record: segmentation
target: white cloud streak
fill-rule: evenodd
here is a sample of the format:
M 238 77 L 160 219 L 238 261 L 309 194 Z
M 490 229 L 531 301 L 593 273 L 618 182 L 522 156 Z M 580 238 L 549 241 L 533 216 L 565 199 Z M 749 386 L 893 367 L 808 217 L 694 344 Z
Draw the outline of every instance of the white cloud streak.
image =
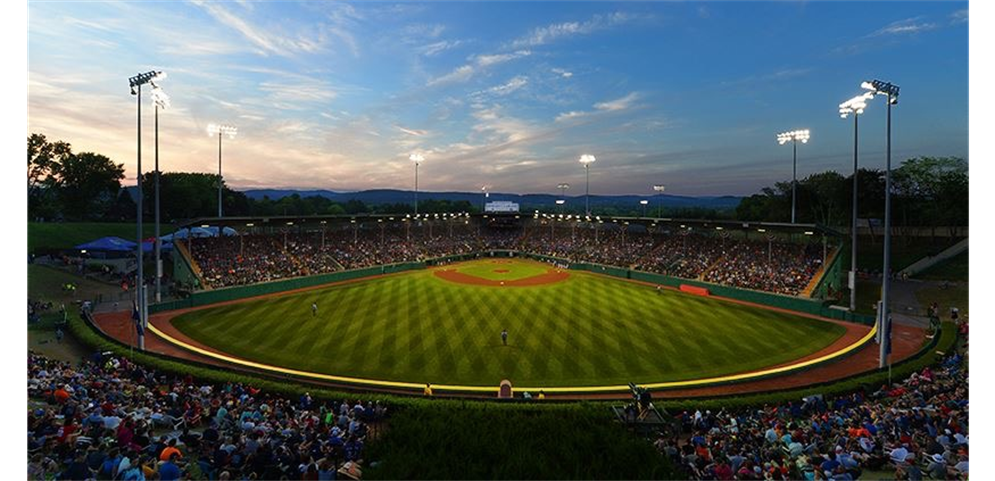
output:
M 553 68 L 552 71 L 554 73 L 561 77 L 565 78 L 569 78 L 573 76 L 573 73 L 564 69 L 560 68 Z
M 954 12 L 950 15 L 951 23 L 956 24 L 965 23 L 969 21 L 969 9 L 962 9 Z
M 581 22 L 566 22 L 552 24 L 534 29 L 528 34 L 515 40 L 511 44 L 512 48 L 524 48 L 541 46 L 561 39 L 588 34 L 623 24 L 636 18 L 628 13 L 616 12 L 606 15 L 594 15 L 591 19 Z
M 285 57 L 291 57 L 300 53 L 315 53 L 322 49 L 325 42 L 325 34 L 321 30 L 300 35 L 296 38 L 287 37 L 274 33 L 272 28 L 262 28 L 253 24 L 228 10 L 219 2 L 212 2 L 201 0 L 193 0 L 194 4 L 202 8 L 218 22 L 240 33 L 244 38 L 257 47 L 259 53 L 266 55 L 272 54 Z M 339 37 L 355 51 L 356 47 L 350 35 L 338 26 L 327 27 L 328 32 Z
M 444 40 L 442 41 L 436 42 L 421 46 L 416 49 L 419 54 L 429 57 L 437 55 L 445 51 L 456 48 L 463 43 L 461 40 Z
M 633 92 L 621 98 L 609 101 L 594 104 L 594 109 L 605 111 L 615 111 L 629 109 L 635 101 L 639 98 L 639 93 Z
M 892 35 L 910 35 L 939 28 L 935 23 L 919 22 L 920 17 L 914 17 L 893 22 L 870 34 L 869 37 L 885 36 Z
M 511 53 L 480 55 L 471 58 L 471 62 L 458 67 L 446 74 L 429 81 L 427 85 L 432 86 L 454 83 L 465 82 L 481 71 L 490 67 L 516 59 L 529 56 L 532 52 L 528 50 L 519 50 Z

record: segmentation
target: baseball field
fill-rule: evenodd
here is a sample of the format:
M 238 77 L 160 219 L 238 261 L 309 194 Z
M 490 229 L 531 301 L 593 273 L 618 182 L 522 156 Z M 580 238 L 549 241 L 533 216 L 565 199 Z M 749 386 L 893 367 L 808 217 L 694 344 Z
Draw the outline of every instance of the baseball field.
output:
M 846 332 L 840 325 L 777 311 L 678 292 L 582 272 L 557 270 L 549 265 L 526 260 L 485 259 L 197 310 L 173 318 L 174 327 L 194 340 L 237 357 L 303 371 L 380 380 L 492 386 L 507 378 L 518 386 L 582 386 L 686 380 L 745 372 L 794 360 L 829 346 Z M 502 330 L 508 333 L 506 346 L 502 341 Z

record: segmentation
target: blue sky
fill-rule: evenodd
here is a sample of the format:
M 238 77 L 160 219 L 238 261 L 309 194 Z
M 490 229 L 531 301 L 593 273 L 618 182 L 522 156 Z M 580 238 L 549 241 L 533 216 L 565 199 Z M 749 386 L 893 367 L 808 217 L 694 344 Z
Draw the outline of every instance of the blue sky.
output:
M 499 192 L 554 192 L 557 183 L 568 182 L 578 194 L 585 179 L 579 155 L 593 153 L 599 160 L 591 167 L 591 191 L 596 194 L 649 194 L 654 184 L 665 184 L 669 193 L 688 195 L 747 195 L 791 175 L 791 150 L 775 142 L 777 132 L 811 128 L 812 142 L 799 148 L 799 176 L 830 169 L 848 173 L 852 164 L 852 121 L 839 119 L 836 105 L 860 92 L 861 79 L 881 78 L 902 86 L 902 100 L 894 112 L 894 161 L 918 155 L 968 155 L 968 2 L 520 2 L 347 3 L 343 2 L 73 2 L 31 1 L 29 5 L 29 130 L 72 143 L 75 149 L 100 152 L 125 165 L 130 184 L 135 176 L 135 98 L 129 95 L 127 77 L 157 68 L 169 74 L 162 84 L 173 100 L 171 108 L 160 114 L 160 159 L 163 171 L 216 171 L 216 142 L 204 133 L 209 122 L 237 124 L 239 137 L 224 144 L 225 179 L 236 188 L 287 187 L 344 190 L 413 187 L 412 152 L 424 155 L 419 182 L 423 190 L 477 190 L 484 184 Z M 861 165 L 884 167 L 884 102 L 876 99 L 861 118 Z M 151 168 L 152 112 L 148 95 L 143 110 L 143 168 Z

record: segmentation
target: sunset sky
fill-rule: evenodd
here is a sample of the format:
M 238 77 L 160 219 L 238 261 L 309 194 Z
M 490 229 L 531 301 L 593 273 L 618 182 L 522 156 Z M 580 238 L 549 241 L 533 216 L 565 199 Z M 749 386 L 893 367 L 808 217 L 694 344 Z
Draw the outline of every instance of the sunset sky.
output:
M 218 144 L 204 132 L 209 123 L 236 124 L 239 136 L 224 142 L 225 179 L 234 188 L 412 189 L 411 153 L 422 153 L 420 190 L 476 190 L 487 184 L 496 192 L 553 193 L 558 183 L 584 184 L 580 154 L 594 154 L 590 184 L 593 194 L 648 194 L 653 184 L 667 184 L 668 193 L 687 195 L 747 195 L 791 175 L 791 149 L 774 141 L 777 132 L 810 128 L 812 142 L 799 148 L 799 176 L 832 168 L 846 174 L 852 167 L 852 121 L 838 118 L 837 104 L 859 93 L 861 80 L 879 78 L 901 85 L 901 101 L 894 111 L 894 160 L 923 155 L 968 156 L 968 2 L 556 2 L 535 4 L 512 2 L 276 2 L 228 1 L 89 2 L 32 1 L 28 3 L 28 130 L 71 143 L 76 151 L 98 151 L 125 165 L 128 184 L 134 184 L 136 157 L 136 108 L 127 77 L 153 69 L 169 74 L 162 84 L 173 106 L 160 114 L 160 159 L 163 171 L 215 172 Z M 860 119 L 862 166 L 884 167 L 885 104 L 876 99 Z M 143 168 L 151 169 L 153 140 L 151 95 L 143 96 Z

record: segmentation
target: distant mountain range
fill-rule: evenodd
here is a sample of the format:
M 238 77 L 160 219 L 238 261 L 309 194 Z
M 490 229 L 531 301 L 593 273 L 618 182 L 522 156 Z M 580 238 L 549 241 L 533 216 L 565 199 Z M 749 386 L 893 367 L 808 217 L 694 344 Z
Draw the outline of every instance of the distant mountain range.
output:
M 626 195 L 591 195 L 590 200 L 591 206 L 619 206 L 629 208 L 639 205 L 639 200 L 650 199 L 649 209 L 661 206 L 672 208 L 691 208 L 696 207 L 716 209 L 733 209 L 739 205 L 742 197 L 730 196 L 710 196 L 696 197 L 661 194 L 650 196 Z M 413 191 L 385 189 L 369 190 L 350 192 L 336 192 L 327 190 L 257 189 L 243 191 L 249 198 L 258 199 L 265 197 L 275 200 L 296 194 L 302 197 L 321 196 L 336 202 L 346 202 L 352 200 L 358 200 L 367 204 L 408 203 L 412 202 L 414 197 Z M 486 201 L 509 201 L 519 203 L 522 208 L 533 207 L 554 207 L 559 196 L 550 194 L 512 194 L 492 192 Z M 436 199 L 434 200 L 467 201 L 481 206 L 485 199 L 481 192 L 431 192 L 419 191 L 418 196 L 419 200 Z M 566 196 L 567 204 L 575 206 L 584 202 L 584 195 Z

